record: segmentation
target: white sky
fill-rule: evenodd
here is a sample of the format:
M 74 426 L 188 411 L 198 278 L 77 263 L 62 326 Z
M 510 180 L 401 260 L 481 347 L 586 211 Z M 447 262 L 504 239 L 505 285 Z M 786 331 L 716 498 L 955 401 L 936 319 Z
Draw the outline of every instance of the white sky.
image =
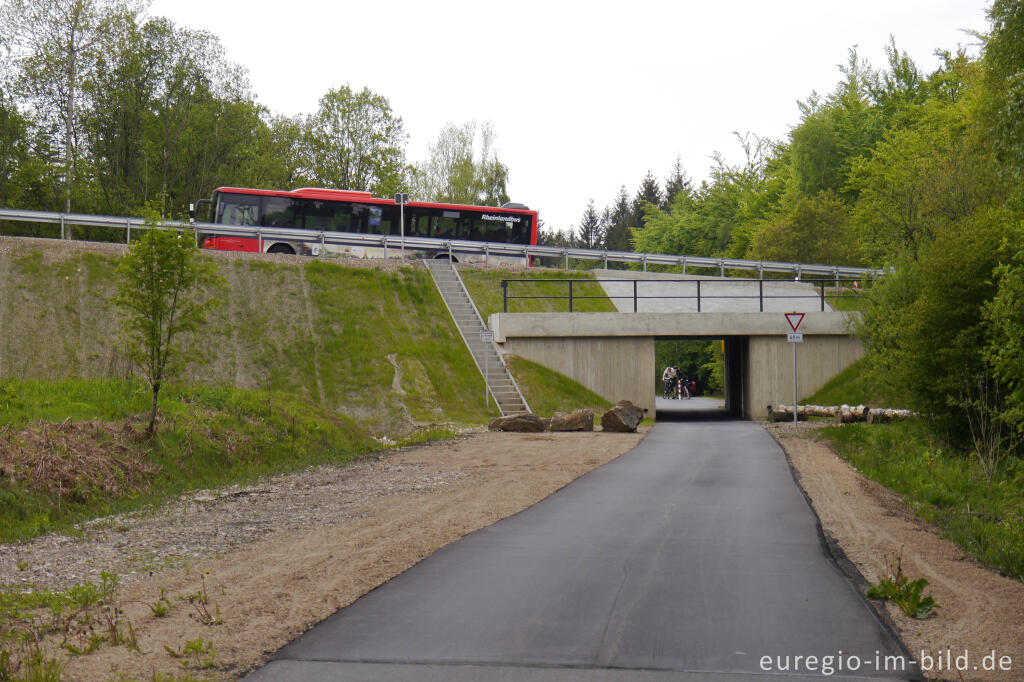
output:
M 565 230 L 576 225 L 591 198 L 599 210 L 613 202 L 621 185 L 633 196 L 648 169 L 663 183 L 678 155 L 695 184 L 706 177 L 715 150 L 734 163 L 742 158 L 733 130 L 781 140 L 800 119 L 796 101 L 834 88 L 852 45 L 875 67 L 885 66 L 884 48 L 891 34 L 926 74 L 939 65 L 932 51 L 964 45 L 977 55 L 977 40 L 963 30 L 987 31 L 986 0 L 675 0 L 654 0 L 569 2 L 525 0 L 497 3 L 475 0 L 322 2 L 315 0 L 155 0 L 149 12 L 190 28 L 209 30 L 221 39 L 229 60 L 247 67 L 255 94 L 272 112 L 289 115 L 314 113 L 323 94 L 346 83 L 356 90 L 365 86 L 388 99 L 409 133 L 408 160 L 422 161 L 446 122 L 492 121 L 499 158 L 510 167 L 509 196 L 538 210 L 547 227 Z

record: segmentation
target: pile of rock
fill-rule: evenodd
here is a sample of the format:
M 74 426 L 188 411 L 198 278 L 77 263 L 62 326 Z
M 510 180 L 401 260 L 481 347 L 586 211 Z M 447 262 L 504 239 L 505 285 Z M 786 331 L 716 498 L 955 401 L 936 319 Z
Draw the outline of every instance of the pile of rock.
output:
M 511 432 L 541 432 L 546 430 L 554 432 L 585 431 L 594 431 L 595 413 L 587 409 L 579 409 L 569 413 L 557 412 L 548 420 L 532 414 L 520 414 L 492 419 L 489 424 L 489 430 Z M 601 416 L 602 430 L 608 432 L 635 432 L 646 411 L 636 406 L 629 401 L 625 400 L 619 402 Z

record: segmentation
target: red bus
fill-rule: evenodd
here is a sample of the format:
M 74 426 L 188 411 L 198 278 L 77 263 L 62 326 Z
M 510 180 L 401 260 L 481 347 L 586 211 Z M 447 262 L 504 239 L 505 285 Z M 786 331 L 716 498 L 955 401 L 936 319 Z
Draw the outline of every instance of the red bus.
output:
M 400 215 L 404 214 L 405 236 L 511 244 L 536 245 L 538 233 L 538 212 L 520 204 L 506 204 L 500 208 L 413 201 L 405 204 L 403 212 L 393 199 L 373 197 L 370 192 L 309 188 L 286 191 L 219 187 L 212 194 L 210 222 L 223 225 L 262 226 L 278 231 L 289 228 L 359 234 L 400 235 Z M 326 244 L 301 238 L 289 239 L 218 235 L 207 229 L 201 235 L 204 248 L 223 250 L 312 255 L 345 255 L 365 258 L 384 257 L 385 248 L 355 244 L 350 245 Z M 484 254 L 459 253 L 455 246 L 452 257 L 463 262 L 484 262 Z M 413 251 L 414 257 L 448 257 L 448 250 L 427 251 L 421 248 Z M 525 259 L 502 256 L 498 259 L 522 264 Z M 389 247 L 387 255 L 399 256 L 396 244 Z

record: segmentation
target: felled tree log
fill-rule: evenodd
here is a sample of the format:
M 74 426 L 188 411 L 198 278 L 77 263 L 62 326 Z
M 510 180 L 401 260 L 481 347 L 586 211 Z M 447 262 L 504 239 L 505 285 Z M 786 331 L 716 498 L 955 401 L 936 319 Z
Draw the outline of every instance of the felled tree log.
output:
M 834 418 L 835 423 L 839 424 L 863 421 L 868 420 L 872 409 L 863 405 L 854 406 L 852 407 L 844 404 L 835 409 Z
M 769 406 L 769 420 L 773 422 L 793 421 L 793 406 L 778 405 L 776 406 Z M 806 420 L 808 416 L 802 405 L 797 414 L 798 421 Z
M 908 418 L 913 415 L 912 411 L 903 409 L 873 408 L 864 405 L 850 406 L 845 404 L 838 406 L 801 405 L 798 408 L 798 421 L 813 417 L 833 418 L 835 424 L 841 424 L 857 422 L 879 423 Z M 793 421 L 793 406 L 782 405 L 768 406 L 769 416 L 769 421 L 776 422 Z
M 867 417 L 867 423 L 881 423 L 909 418 L 913 414 L 910 410 L 900 409 L 875 408 L 870 411 Z

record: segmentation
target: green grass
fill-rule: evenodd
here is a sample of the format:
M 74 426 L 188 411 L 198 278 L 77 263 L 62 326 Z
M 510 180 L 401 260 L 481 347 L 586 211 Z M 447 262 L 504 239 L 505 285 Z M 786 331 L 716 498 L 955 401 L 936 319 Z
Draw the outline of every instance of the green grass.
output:
M 837 311 L 850 312 L 862 311 L 866 309 L 869 304 L 869 302 L 865 295 L 846 292 L 838 296 L 827 295 L 826 302 L 831 308 Z
M 885 424 L 855 424 L 823 427 L 822 434 L 833 442 L 837 451 L 863 474 L 902 495 L 916 515 L 939 526 L 945 537 L 982 562 L 1018 580 L 1024 579 L 1024 462 L 1008 459 L 992 483 L 988 483 L 977 461 L 966 454 L 950 451 L 944 444 L 944 439 L 930 431 L 926 423 L 916 420 Z M 865 361 L 858 361 L 843 371 L 805 402 L 825 405 L 864 404 L 876 407 L 899 407 L 883 388 L 872 386 L 866 375 Z
M 863 474 L 902 495 L 916 515 L 938 526 L 945 537 L 978 560 L 1012 578 L 1024 581 L 1024 462 L 1012 458 L 1006 461 L 992 483 L 988 483 L 976 461 L 960 454 L 946 451 L 922 422 L 908 421 L 889 424 L 857 424 L 825 427 L 821 433 L 833 442 L 838 452 Z
M 892 399 L 885 395 L 884 391 L 872 385 L 865 376 L 864 360 L 859 360 L 843 370 L 813 395 L 801 402 L 806 404 L 819 405 L 858 405 L 862 404 L 877 407 L 903 407 L 892 403 Z
M 322 464 L 343 464 L 380 447 L 365 427 L 341 413 L 331 412 L 300 397 L 285 393 L 199 386 L 168 386 L 162 394 L 158 437 L 152 443 L 131 437 L 120 438 L 102 431 L 94 435 L 87 430 L 87 441 L 97 449 L 119 444 L 151 470 L 142 476 L 128 464 L 114 473 L 123 484 L 112 489 L 98 484 L 86 475 L 58 483 L 45 479 L 36 486 L 17 480 L 12 452 L 24 439 L 25 428 L 40 433 L 40 419 L 49 422 L 96 420 L 131 425 L 136 433 L 142 430 L 145 422 L 137 416 L 145 410 L 150 395 L 140 382 L 71 380 L 49 384 L 44 382 L 7 382 L 2 385 L 8 423 L 0 433 L 0 464 L 10 472 L 0 479 L 0 542 L 28 539 L 50 531 L 74 532 L 74 524 L 92 518 L 160 503 L 186 491 L 252 481 L 260 477 Z M 75 450 L 56 437 L 50 455 L 73 469 Z M 412 436 L 411 441 L 450 436 L 442 427 Z
M 516 272 L 500 270 L 466 269 L 459 270 L 467 289 L 485 322 L 491 314 L 503 312 L 503 299 L 502 280 L 537 279 L 567 280 L 572 279 L 594 280 L 594 275 L 588 272 L 547 270 L 543 271 Z M 614 305 L 606 296 L 599 283 L 573 282 L 573 312 L 616 312 Z M 549 282 L 543 283 L 509 282 L 509 296 L 568 297 L 568 282 Z M 569 302 L 567 298 L 509 299 L 509 312 L 569 312 Z M 601 298 L 575 298 L 592 296 Z
M 181 376 L 184 382 L 297 394 L 326 409 L 356 416 L 377 434 L 402 437 L 412 432 L 410 422 L 478 424 L 490 417 L 482 400 L 483 382 L 427 271 L 416 266 L 390 271 L 313 260 L 284 264 L 246 258 L 228 259 L 203 254 L 216 262 L 225 284 L 208 293 L 222 302 L 211 314 L 201 333 L 180 339 L 192 345 L 191 355 L 198 360 Z M 119 311 L 107 302 L 115 289 L 116 254 L 83 252 L 76 245 L 57 241 L 42 250 L 36 247 L 0 254 L 0 291 L 9 292 L 0 301 L 0 380 L 129 377 L 133 373 L 119 333 Z M 402 390 L 393 388 L 397 364 Z
M 515 356 L 506 356 L 507 363 L 533 413 L 539 416 L 550 417 L 555 411 L 570 412 L 576 409 L 588 408 L 600 415 L 612 406 L 610 402 L 568 377 L 531 361 Z
M 305 266 L 305 275 L 313 301 L 313 334 L 304 350 L 290 343 L 291 360 L 280 364 L 284 368 L 298 367 L 301 371 L 297 377 L 274 371 L 274 384 L 291 389 L 296 382 L 308 387 L 317 386 L 317 372 L 325 393 L 323 402 L 330 406 L 356 403 L 364 409 L 377 409 L 388 402 L 403 407 L 417 420 L 431 422 L 483 423 L 488 417 L 481 399 L 484 382 L 426 270 L 405 267 L 391 274 L 372 269 L 353 269 L 316 261 Z M 393 356 L 400 369 L 404 397 L 396 396 L 392 386 L 395 370 L 387 356 Z M 316 350 L 317 363 L 312 362 Z

